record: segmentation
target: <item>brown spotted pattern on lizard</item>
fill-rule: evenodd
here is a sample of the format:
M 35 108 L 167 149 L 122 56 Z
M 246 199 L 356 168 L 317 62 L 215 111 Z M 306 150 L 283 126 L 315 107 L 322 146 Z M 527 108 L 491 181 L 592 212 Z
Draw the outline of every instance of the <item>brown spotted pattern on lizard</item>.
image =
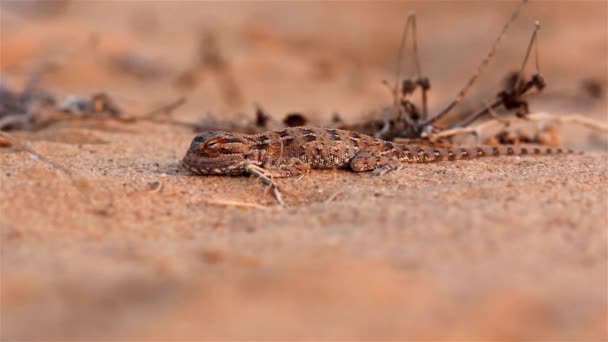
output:
M 490 156 L 540 154 L 556 154 L 568 152 L 559 148 L 511 146 L 490 146 L 451 148 L 438 148 L 423 146 L 397 144 L 355 132 L 335 129 L 311 127 L 295 127 L 253 135 L 249 135 L 224 132 L 207 132 L 197 135 L 193 140 L 183 160 L 183 165 L 193 173 L 207 175 L 236 175 L 245 174 L 249 165 L 264 168 L 272 177 L 288 177 L 300 175 L 312 169 L 349 168 L 356 172 L 371 171 L 380 175 L 392 170 L 401 169 L 406 163 L 422 163 L 468 159 Z

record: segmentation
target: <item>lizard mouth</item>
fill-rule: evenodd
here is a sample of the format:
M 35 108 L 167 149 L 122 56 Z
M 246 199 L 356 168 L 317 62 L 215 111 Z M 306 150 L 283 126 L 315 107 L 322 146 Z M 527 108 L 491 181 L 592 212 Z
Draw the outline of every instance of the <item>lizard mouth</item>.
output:
M 233 156 L 224 156 L 212 158 L 200 155 L 195 151 L 189 151 L 184 157 L 181 163 L 182 167 L 195 174 L 202 175 L 235 175 L 244 173 L 244 168 L 240 167 L 243 163 L 242 157 L 237 158 Z
M 188 151 L 181 162 L 182 167 L 186 169 L 195 174 L 204 175 L 213 174 L 209 168 L 203 165 L 209 165 L 213 162 L 207 158 L 199 156 L 194 156 L 194 153 L 192 151 Z
M 194 165 L 191 164 L 185 160 L 185 157 L 184 160 L 181 161 L 180 165 L 182 168 L 187 170 L 191 172 L 192 173 L 200 175 L 205 175 L 209 173 L 207 172 L 206 171 L 206 170 L 199 168 Z

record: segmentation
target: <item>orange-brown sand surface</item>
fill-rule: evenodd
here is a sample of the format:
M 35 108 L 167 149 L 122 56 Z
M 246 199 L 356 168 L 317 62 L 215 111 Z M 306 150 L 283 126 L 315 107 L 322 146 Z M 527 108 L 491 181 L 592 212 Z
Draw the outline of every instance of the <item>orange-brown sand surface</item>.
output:
M 278 206 L 259 181 L 246 177 L 205 177 L 189 175 L 179 164 L 195 132 L 186 127 L 144 121 L 122 122 L 106 118 L 69 119 L 32 131 L 15 131 L 10 134 L 43 158 L 18 148 L 0 148 L 0 236 L 2 244 L 0 336 L 3 340 L 446 340 L 608 340 L 608 162 L 606 134 L 574 125 L 558 126 L 561 143 L 584 154 L 489 158 L 470 161 L 415 164 L 380 177 L 341 170 L 315 171 L 300 179 L 277 179 L 289 209 Z M 189 123 L 209 116 L 234 122 L 253 120 L 254 102 L 263 106 L 277 123 L 287 112 L 301 112 L 318 124 L 329 123 L 335 111 L 347 122 L 357 122 L 392 101 L 382 79 L 394 80 L 394 65 L 404 20 L 409 11 L 417 12 L 422 68 L 432 82 L 430 108 L 436 112 L 452 98 L 481 61 L 516 4 L 507 2 L 357 3 L 58 2 L 54 4 L 2 1 L 0 8 L 0 69 L 3 80 L 20 90 L 33 72 L 40 73 L 42 85 L 60 97 L 106 91 L 130 115 L 136 117 L 185 95 L 188 102 L 173 113 L 174 118 Z M 549 87 L 530 102 L 532 111 L 562 116 L 577 114 L 607 123 L 607 2 L 538 2 L 525 6 L 495 58 L 462 106 L 473 110 L 495 95 L 506 72 L 519 69 L 536 18 L 542 23 L 539 39 L 540 66 Z M 212 37 L 231 69 L 229 77 L 201 68 L 190 87 L 183 87 L 183 72 L 196 63 L 201 37 Z M 118 67 L 125 56 L 150 62 L 142 75 Z M 599 95 L 588 90 L 589 79 L 599 86 Z

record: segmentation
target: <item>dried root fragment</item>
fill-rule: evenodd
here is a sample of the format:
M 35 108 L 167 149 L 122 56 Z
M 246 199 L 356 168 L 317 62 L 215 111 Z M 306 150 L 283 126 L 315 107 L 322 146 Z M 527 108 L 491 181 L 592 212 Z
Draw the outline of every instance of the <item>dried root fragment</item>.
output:
M 559 116 L 553 114 L 541 112 L 526 115 L 524 119 L 515 117 L 506 119 L 502 118 L 495 118 L 487 121 L 476 126 L 462 127 L 445 130 L 424 136 L 433 142 L 436 142 L 459 135 L 473 135 L 478 139 L 483 139 L 484 136 L 489 136 L 488 132 L 499 131 L 493 137 L 494 141 L 501 143 L 512 143 L 517 140 L 524 142 L 531 142 L 527 139 L 520 137 L 514 137 L 513 132 L 508 135 L 508 128 L 516 123 L 529 122 L 535 125 L 538 138 L 532 139 L 539 143 L 552 141 L 554 145 L 556 138 L 556 131 L 550 129 L 552 124 L 578 124 L 596 131 L 608 132 L 608 125 L 596 120 L 591 119 L 579 114 Z M 547 134 L 552 135 L 548 139 Z

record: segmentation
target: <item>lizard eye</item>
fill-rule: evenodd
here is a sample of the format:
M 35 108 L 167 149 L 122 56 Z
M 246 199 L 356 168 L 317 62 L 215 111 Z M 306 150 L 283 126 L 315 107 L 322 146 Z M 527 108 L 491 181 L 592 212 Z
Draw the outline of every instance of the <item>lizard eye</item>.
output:
M 220 141 L 216 139 L 215 140 L 211 140 L 204 144 L 203 147 L 203 148 L 208 149 L 216 149 L 220 147 Z

